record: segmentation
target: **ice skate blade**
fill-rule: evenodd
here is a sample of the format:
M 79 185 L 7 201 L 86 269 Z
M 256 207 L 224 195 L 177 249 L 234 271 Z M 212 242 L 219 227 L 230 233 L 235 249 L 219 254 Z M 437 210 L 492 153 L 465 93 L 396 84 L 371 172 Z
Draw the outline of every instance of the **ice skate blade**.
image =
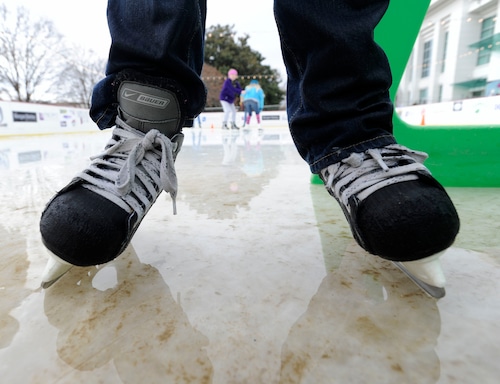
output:
M 51 253 L 50 252 L 48 261 L 42 276 L 41 288 L 46 289 L 53 285 L 56 282 L 66 273 L 73 267 L 73 265 L 63 260 Z
M 419 260 L 407 262 L 397 262 L 393 261 L 393 264 L 409 277 L 412 281 L 429 295 L 435 298 L 441 298 L 445 296 L 445 286 L 446 280 L 439 261 L 440 254 L 436 254 L 436 255 Z
M 392 262 L 397 267 L 408 277 L 420 288 L 427 294 L 432 297 L 438 299 L 444 297 L 446 292 L 444 287 L 439 287 L 428 284 L 422 280 L 419 279 L 413 275 L 403 266 L 401 262 Z

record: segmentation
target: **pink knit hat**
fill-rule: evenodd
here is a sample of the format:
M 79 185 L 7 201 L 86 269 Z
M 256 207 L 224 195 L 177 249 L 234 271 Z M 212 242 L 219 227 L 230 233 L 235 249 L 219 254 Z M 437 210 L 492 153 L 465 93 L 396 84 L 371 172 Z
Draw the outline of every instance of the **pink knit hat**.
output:
M 235 69 L 233 68 L 228 71 L 228 76 L 233 75 L 238 75 L 238 71 Z

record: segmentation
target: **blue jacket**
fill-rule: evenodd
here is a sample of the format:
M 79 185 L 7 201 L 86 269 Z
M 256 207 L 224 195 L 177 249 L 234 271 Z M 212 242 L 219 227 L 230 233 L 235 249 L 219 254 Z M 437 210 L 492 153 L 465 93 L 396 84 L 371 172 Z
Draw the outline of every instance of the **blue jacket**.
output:
M 220 94 L 220 98 L 219 98 L 221 101 L 225 101 L 229 103 L 234 103 L 236 96 L 241 94 L 242 90 L 241 86 L 238 81 L 232 82 L 231 79 L 227 78 L 224 82 Z
M 243 101 L 252 100 L 256 101 L 258 104 L 259 110 L 262 110 L 264 106 L 264 101 L 265 95 L 262 89 L 259 85 L 255 85 L 251 84 L 247 86 L 246 86 L 244 95 L 243 96 Z

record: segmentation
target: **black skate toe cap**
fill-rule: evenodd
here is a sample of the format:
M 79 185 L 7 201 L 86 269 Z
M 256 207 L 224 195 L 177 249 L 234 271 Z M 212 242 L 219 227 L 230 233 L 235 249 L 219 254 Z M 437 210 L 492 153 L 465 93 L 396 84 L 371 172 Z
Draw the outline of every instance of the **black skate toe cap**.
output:
M 103 197 L 81 186 L 62 191 L 50 202 L 42 214 L 40 222 L 40 229 L 44 245 L 53 253 L 73 265 L 84 266 L 103 264 L 116 258 L 124 249 L 128 243 L 131 231 L 130 227 L 135 220 L 133 216 Z

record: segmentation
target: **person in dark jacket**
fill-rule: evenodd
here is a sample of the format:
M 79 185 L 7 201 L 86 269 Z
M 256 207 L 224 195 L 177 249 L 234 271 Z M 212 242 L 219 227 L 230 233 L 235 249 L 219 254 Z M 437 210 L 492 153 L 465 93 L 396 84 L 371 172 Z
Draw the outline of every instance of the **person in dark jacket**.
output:
M 240 129 L 236 124 L 236 108 L 234 104 L 237 96 L 241 94 L 242 90 L 243 90 L 240 84 L 236 79 L 238 78 L 238 73 L 236 69 L 233 68 L 228 71 L 228 77 L 224 82 L 220 94 L 220 100 L 223 110 L 224 114 L 222 128 L 225 129 L 229 129 L 228 122 L 231 129 Z

